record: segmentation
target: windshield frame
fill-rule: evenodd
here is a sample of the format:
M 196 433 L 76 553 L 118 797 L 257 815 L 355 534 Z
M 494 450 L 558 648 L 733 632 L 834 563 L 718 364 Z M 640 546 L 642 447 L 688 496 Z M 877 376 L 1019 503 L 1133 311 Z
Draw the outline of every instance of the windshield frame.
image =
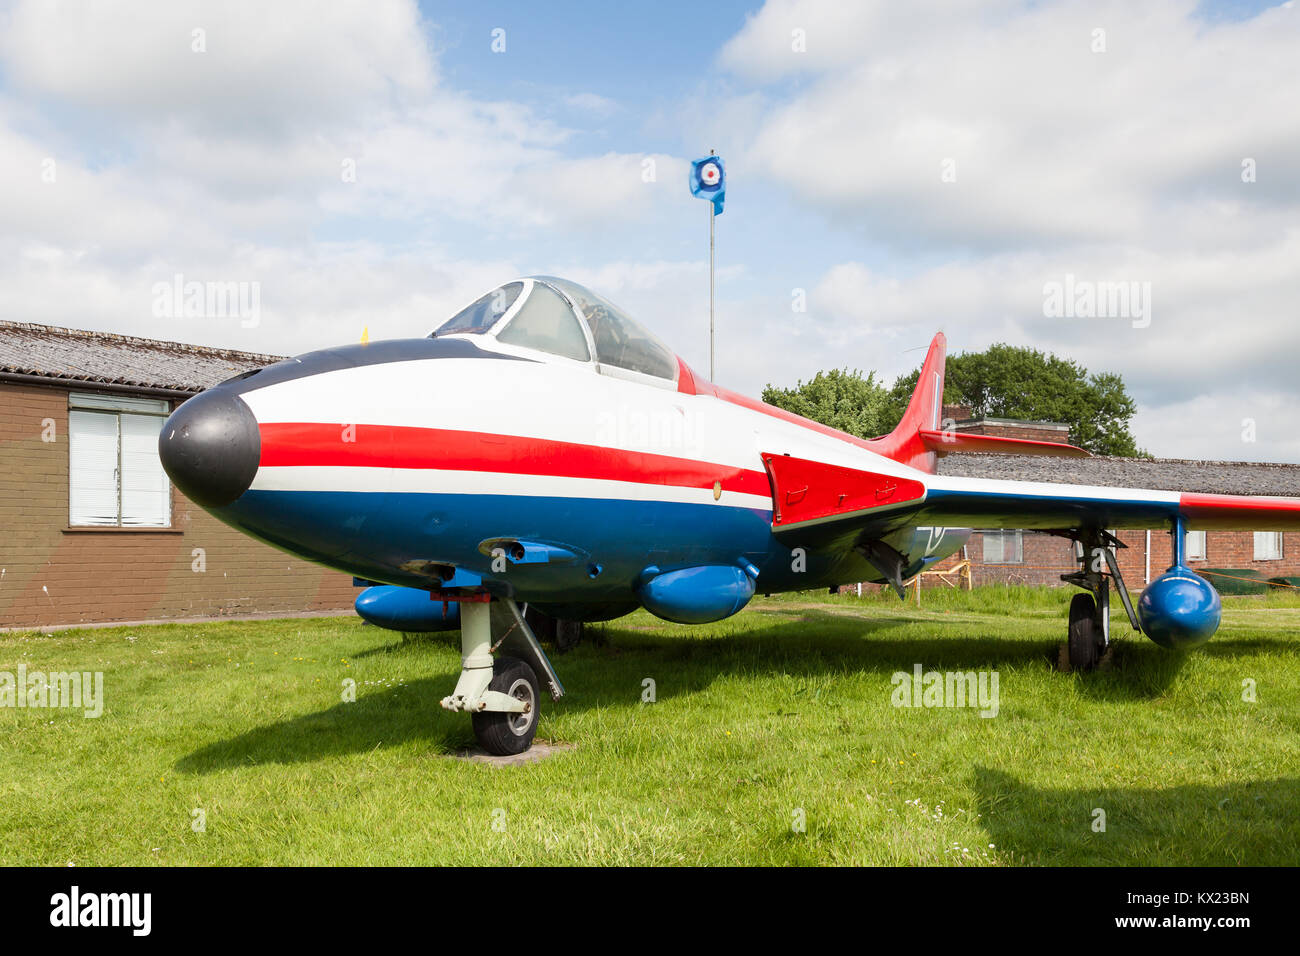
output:
M 518 278 L 502 283 L 487 292 L 474 297 L 454 312 L 429 334 L 428 338 L 442 338 L 454 336 L 492 336 L 498 328 L 503 327 L 503 323 L 513 319 L 532 290 L 532 279 Z M 499 316 L 489 325 L 481 329 L 461 329 L 439 333 L 440 328 L 480 300 L 490 295 L 498 289 L 504 288 L 517 282 L 523 286 L 521 291 L 515 298 L 508 309 Z
M 518 281 L 524 287 L 509 308 L 489 326 L 480 330 L 461 330 L 439 334 L 436 329 L 429 337 L 462 337 L 505 354 L 588 368 L 605 376 L 672 391 L 678 391 L 681 374 L 681 360 L 673 350 L 649 329 L 639 323 L 622 309 L 599 294 L 576 282 L 558 277 L 536 275 L 512 279 L 497 286 L 502 288 Z M 638 328 L 664 349 L 673 360 L 671 377 L 663 377 L 599 361 L 597 346 L 591 327 L 583 310 L 565 287 L 568 283 L 605 303 Z M 567 304 L 583 333 L 589 356 L 585 361 L 536 348 L 500 341 L 499 336 L 520 314 L 538 285 L 543 285 Z M 453 317 L 496 289 L 476 297 L 454 313 Z

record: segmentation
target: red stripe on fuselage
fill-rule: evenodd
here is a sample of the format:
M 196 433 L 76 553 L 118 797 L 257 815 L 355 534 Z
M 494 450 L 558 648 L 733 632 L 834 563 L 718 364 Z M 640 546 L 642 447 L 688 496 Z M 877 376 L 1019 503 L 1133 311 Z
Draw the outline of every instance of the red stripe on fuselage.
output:
M 409 426 L 357 425 L 309 423 L 264 423 L 260 425 L 261 447 L 260 467 L 331 466 L 417 468 L 615 480 L 680 487 L 711 488 L 718 481 L 722 490 L 770 497 L 770 486 L 765 472 L 664 455 L 529 437 Z

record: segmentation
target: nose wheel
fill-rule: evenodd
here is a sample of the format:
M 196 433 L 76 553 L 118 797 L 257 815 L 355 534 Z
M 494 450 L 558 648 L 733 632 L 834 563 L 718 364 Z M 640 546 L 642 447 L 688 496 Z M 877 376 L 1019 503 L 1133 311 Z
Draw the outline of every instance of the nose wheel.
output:
M 522 704 L 520 711 L 483 711 L 472 713 L 471 720 L 475 736 L 483 749 L 494 755 L 517 755 L 530 747 L 536 732 L 540 715 L 540 690 L 536 676 L 531 667 L 522 661 L 514 658 L 500 658 L 494 663 L 493 676 L 487 688 Z

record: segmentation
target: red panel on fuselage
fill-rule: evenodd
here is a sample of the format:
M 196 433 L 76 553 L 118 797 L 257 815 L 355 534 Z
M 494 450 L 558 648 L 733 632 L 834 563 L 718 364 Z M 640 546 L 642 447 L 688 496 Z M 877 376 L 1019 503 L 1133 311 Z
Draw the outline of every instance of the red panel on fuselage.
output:
M 764 454 L 763 459 L 772 479 L 774 502 L 773 526 L 776 528 L 892 506 L 925 498 L 925 486 L 917 481 L 781 455 Z

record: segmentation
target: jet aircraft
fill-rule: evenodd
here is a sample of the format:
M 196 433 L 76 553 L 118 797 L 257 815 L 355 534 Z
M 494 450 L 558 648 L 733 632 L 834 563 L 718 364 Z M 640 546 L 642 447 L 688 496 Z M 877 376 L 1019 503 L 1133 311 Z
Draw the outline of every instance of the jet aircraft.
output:
M 966 452 L 1087 455 L 1073 446 L 950 432 L 940 427 L 946 343 L 935 335 L 906 413 L 890 435 L 863 440 L 704 381 L 655 336 L 603 297 L 566 279 L 537 276 L 510 281 L 473 302 L 424 338 L 376 341 L 312 352 L 237 376 L 184 402 L 165 423 L 158 442 L 162 463 L 177 488 L 222 521 L 277 548 L 378 584 L 410 616 L 412 588 L 433 617 L 461 631 L 462 672 L 442 706 L 470 714 L 477 739 L 492 754 L 520 753 L 530 746 L 539 721 L 543 686 L 558 700 L 564 689 L 529 623 L 526 607 L 563 621 L 607 621 L 642 607 L 668 621 L 698 625 L 738 613 L 754 595 L 877 580 L 901 591 L 909 577 L 960 548 L 972 527 L 1038 529 L 1075 540 L 1080 569 L 1064 578 L 1081 589 L 1069 608 L 1068 651 L 1075 668 L 1093 668 L 1109 644 L 1109 595 L 1114 587 L 1132 627 L 1166 648 L 1185 649 L 1209 639 L 1220 622 L 1220 599 L 1212 586 L 1185 566 L 1184 535 L 1188 528 L 1292 529 L 1300 527 L 1300 499 L 1202 494 L 952 477 L 935 474 L 938 456 Z M 1145 588 L 1135 608 L 1112 553 L 1115 529 L 1168 527 L 1174 542 L 1174 565 Z

